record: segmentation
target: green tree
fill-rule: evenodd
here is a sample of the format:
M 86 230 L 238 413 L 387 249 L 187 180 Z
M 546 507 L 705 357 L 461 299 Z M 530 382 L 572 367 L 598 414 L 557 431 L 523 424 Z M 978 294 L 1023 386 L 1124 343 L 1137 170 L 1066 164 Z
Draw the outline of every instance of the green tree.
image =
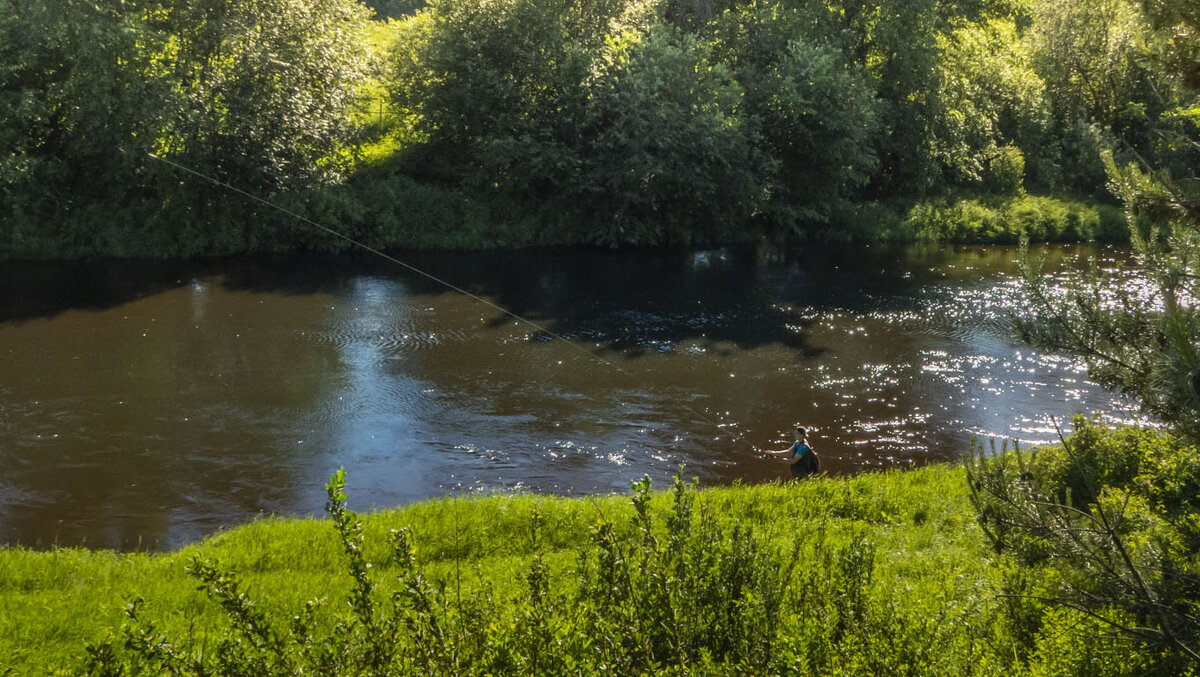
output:
M 172 38 L 161 57 L 168 66 L 168 76 L 179 91 L 179 101 L 159 140 L 160 152 L 247 190 L 268 191 L 299 188 L 336 179 L 344 167 L 343 157 L 351 133 L 349 111 L 366 76 L 367 61 L 358 43 L 362 38 L 367 11 L 354 0 L 175 0 L 164 20 Z
M 765 160 L 761 184 L 766 199 L 760 214 L 772 229 L 793 234 L 813 225 L 826 223 L 869 179 L 877 164 L 875 147 L 881 124 L 874 84 L 863 69 L 846 63 L 842 53 L 831 46 L 818 44 L 801 37 L 811 23 L 802 12 L 779 5 L 745 5 L 725 14 L 715 28 L 714 40 L 720 60 L 733 66 L 736 78 L 745 90 L 743 118 L 756 132 L 759 153 Z
M 1058 0 L 1037 0 L 1031 4 L 1031 23 L 1026 39 L 1034 56 L 1035 69 L 1045 82 L 1051 120 L 1047 132 L 1036 145 L 1038 152 L 1030 154 L 1035 181 L 1041 188 L 1104 196 L 1106 176 L 1100 154 L 1105 150 L 1114 150 L 1129 160 L 1136 153 L 1148 158 L 1154 156 L 1153 131 L 1159 116 L 1170 103 L 1162 79 L 1167 72 L 1150 66 L 1144 50 L 1149 33 L 1145 18 L 1134 0 L 1089 0 L 1081 2 Z
M 1123 637 L 1162 652 L 1161 674 L 1179 674 L 1200 665 L 1200 522 L 1197 518 L 1200 473 L 1200 308 L 1200 181 L 1193 171 L 1185 177 L 1135 164 L 1119 165 L 1108 152 L 1104 157 L 1113 192 L 1124 202 L 1132 229 L 1136 266 L 1133 272 L 1113 274 L 1094 269 L 1059 293 L 1052 290 L 1034 265 L 1025 265 L 1034 315 L 1017 323 L 1025 338 L 1044 347 L 1070 352 L 1085 359 L 1092 377 L 1129 395 L 1169 426 L 1172 435 L 1129 428 L 1112 432 L 1079 418 L 1076 433 L 1059 447 L 1034 456 L 973 454 L 968 476 L 981 523 L 999 550 L 1011 552 L 1027 565 L 1048 568 L 1049 587 L 1034 597 L 1095 620 Z M 1151 14 L 1159 33 L 1146 36 L 1147 45 L 1182 37 L 1170 52 L 1147 53 L 1149 65 L 1163 81 L 1175 81 L 1183 116 L 1200 102 L 1189 74 L 1200 68 L 1200 43 L 1191 37 L 1200 26 L 1200 14 Z M 1168 142 L 1177 147 L 1195 146 L 1200 139 L 1196 126 L 1183 125 Z
M 1012 144 L 1020 144 L 1041 128 L 1045 117 L 1044 85 L 1033 69 L 1031 55 L 1020 38 L 1015 22 L 1010 17 L 977 23 L 966 22 L 938 38 L 941 49 L 939 107 L 934 145 L 935 153 L 948 173 L 947 180 L 958 185 L 977 186 L 1008 193 L 1019 191 L 1023 183 L 1023 153 Z
M 861 65 L 875 82 L 880 115 L 887 125 L 877 142 L 878 166 L 872 178 L 873 191 L 877 196 L 922 195 L 942 188 L 941 171 L 933 145 L 934 127 L 939 106 L 938 93 L 939 32 L 944 28 L 943 8 L 937 0 L 885 0 L 881 2 L 846 1 L 829 3 L 835 25 L 843 25 L 837 33 L 846 36 L 851 63 Z
M 347 155 L 349 136 L 348 109 L 366 71 L 356 44 L 364 12 L 354 0 L 257 0 L 235 3 L 213 0 L 140 0 L 99 4 L 74 0 L 2 0 L 0 7 L 0 170 L 0 253 L 25 256 L 132 255 L 185 255 L 205 251 L 235 251 L 269 242 L 269 231 L 247 216 L 250 207 L 212 185 L 188 178 L 147 158 L 150 151 L 247 190 L 265 192 L 303 189 L 336 179 Z
M 541 223 L 543 241 L 585 241 L 605 244 L 683 242 L 729 238 L 754 210 L 760 194 L 751 132 L 739 118 L 741 90 L 728 68 L 711 59 L 711 48 L 702 38 L 660 21 L 658 4 L 604 0 L 507 0 L 501 3 L 472 0 L 438 1 L 408 23 L 406 40 L 411 56 L 399 61 L 396 95 L 400 104 L 418 115 L 418 128 L 427 141 L 408 156 L 408 171 L 423 179 L 460 186 L 471 193 L 491 197 L 493 212 Z
M 1120 166 L 1111 153 L 1103 154 L 1113 192 L 1123 201 L 1130 224 L 1138 279 L 1125 275 L 1103 275 L 1096 271 L 1076 280 L 1063 291 L 1052 290 L 1036 265 L 1026 263 L 1026 275 L 1036 314 L 1017 324 L 1026 340 L 1049 348 L 1074 353 L 1086 360 L 1092 377 L 1137 399 L 1144 409 L 1172 425 L 1181 435 L 1200 440 L 1200 294 L 1200 183 L 1197 176 L 1175 177 L 1169 171 L 1152 169 L 1132 163 Z M 1173 137 L 1175 147 L 1195 147 L 1200 138 L 1200 127 L 1185 124 Z M 1193 109 L 1200 100 L 1195 99 L 1181 107 L 1182 115 Z M 1192 55 L 1200 63 L 1200 49 Z
M 426 165 L 420 172 L 433 177 L 457 179 L 465 171 L 477 171 L 484 165 L 504 164 L 485 157 L 491 152 L 504 156 L 509 144 L 576 147 L 586 102 L 585 83 L 612 23 L 623 13 L 623 3 L 612 0 L 504 0 L 495 3 L 478 0 L 438 0 L 409 22 L 399 46 L 404 54 L 398 59 L 394 95 L 401 107 L 417 114 L 419 131 L 428 139 L 428 152 L 419 153 L 416 162 Z
M 759 166 L 751 133 L 741 115 L 742 90 L 726 66 L 712 61 L 710 48 L 694 36 L 660 23 L 647 31 L 629 30 L 611 42 L 592 84 L 580 185 L 572 198 L 579 211 L 574 214 L 591 228 L 585 239 L 607 244 L 626 242 L 643 244 L 731 239 L 748 220 L 759 198 Z
M 114 229 L 103 222 L 145 212 L 145 206 L 154 204 L 145 159 L 166 115 L 171 90 L 160 77 L 155 55 L 167 39 L 147 25 L 147 18 L 158 13 L 156 2 L 93 3 L 76 0 L 0 0 L 0 129 L 0 255 L 69 256 L 87 252 L 93 241 Z
M 990 116 L 1014 102 L 1013 95 L 1028 88 L 1021 83 L 1024 54 L 1005 42 L 1004 23 L 1016 20 L 1019 3 L 991 0 L 952 2 L 933 0 L 836 0 L 803 10 L 810 24 L 803 33 L 814 44 L 831 46 L 844 52 L 844 62 L 863 69 L 873 85 L 878 116 L 883 123 L 874 143 L 877 166 L 871 177 L 869 194 L 878 197 L 910 197 L 942 192 L 948 179 L 962 178 L 962 169 L 971 170 L 972 160 L 962 162 L 956 147 L 976 131 L 968 115 Z M 985 64 L 964 58 L 968 54 L 985 57 Z M 991 94 L 1000 98 L 992 103 L 986 100 Z M 978 155 L 972 146 L 967 157 Z
M 1038 72 L 1044 78 L 1054 113 L 1060 122 L 1069 123 L 1078 119 L 1093 120 L 1105 125 L 1114 125 L 1128 104 L 1141 98 L 1139 89 L 1145 73 L 1139 63 L 1139 42 L 1145 31 L 1144 22 L 1136 4 L 1130 0 L 1038 0 L 1033 3 L 1030 39 Z
M 402 154 L 404 171 L 418 180 L 459 190 L 485 201 L 495 220 L 539 222 L 552 225 L 560 224 L 566 196 L 579 187 L 589 93 L 588 84 L 607 35 L 626 21 L 643 21 L 618 0 L 438 0 L 405 24 L 392 94 L 400 107 L 414 115 L 419 142 Z M 544 241 L 558 236 L 552 226 L 541 236 Z

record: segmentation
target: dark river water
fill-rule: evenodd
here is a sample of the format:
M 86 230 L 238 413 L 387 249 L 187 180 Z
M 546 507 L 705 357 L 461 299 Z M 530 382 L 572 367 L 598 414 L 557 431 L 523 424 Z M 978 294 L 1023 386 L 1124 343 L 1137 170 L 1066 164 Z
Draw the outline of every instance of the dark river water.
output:
M 812 248 L 765 261 L 752 252 L 712 251 L 689 253 L 562 251 L 404 255 L 405 260 L 537 323 L 541 330 L 375 256 L 298 257 L 194 263 L 8 264 L 0 271 L 0 544 L 168 549 L 262 514 L 319 514 L 324 502 L 323 483 L 338 466 L 347 468 L 352 508 L 367 509 L 459 492 L 530 491 L 569 494 L 626 490 L 631 480 L 649 473 L 660 485 L 682 464 L 705 485 L 784 479 L 787 467 L 757 458 L 754 448 L 786 448 L 791 425 L 799 421 L 816 429 L 812 439 L 828 471 L 846 473 L 956 459 L 974 436 L 1048 442 L 1056 436 L 1049 418 L 1096 410 L 1112 421 L 1135 416 L 1119 398 L 1088 382 L 1078 363 L 1016 344 L 1007 329 L 1008 312 L 1022 307 L 1013 247 L 843 252 Z M 1079 247 L 1049 248 L 1048 270 L 1079 264 L 1093 253 L 1119 266 L 1124 254 Z

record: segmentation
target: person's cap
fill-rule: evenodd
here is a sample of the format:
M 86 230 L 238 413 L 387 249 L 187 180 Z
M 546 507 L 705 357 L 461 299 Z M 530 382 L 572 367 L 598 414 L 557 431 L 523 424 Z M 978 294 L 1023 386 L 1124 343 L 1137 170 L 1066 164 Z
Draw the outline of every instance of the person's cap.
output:
M 795 431 L 801 435 L 806 435 L 807 433 L 807 429 L 802 426 L 799 425 L 795 426 Z

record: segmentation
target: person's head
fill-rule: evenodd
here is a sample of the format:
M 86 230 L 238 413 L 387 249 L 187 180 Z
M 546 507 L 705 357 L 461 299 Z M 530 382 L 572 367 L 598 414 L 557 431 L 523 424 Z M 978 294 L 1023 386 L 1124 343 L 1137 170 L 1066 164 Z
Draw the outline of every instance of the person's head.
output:
M 805 440 L 807 433 L 807 429 L 800 425 L 796 425 L 794 430 L 796 439 L 801 441 Z

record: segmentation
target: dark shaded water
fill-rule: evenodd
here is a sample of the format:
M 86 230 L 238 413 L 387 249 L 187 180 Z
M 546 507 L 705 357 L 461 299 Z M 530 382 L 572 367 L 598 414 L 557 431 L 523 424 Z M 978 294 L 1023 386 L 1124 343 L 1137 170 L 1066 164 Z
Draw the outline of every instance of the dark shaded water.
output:
M 974 434 L 1045 442 L 1055 437 L 1047 417 L 1096 410 L 1121 421 L 1133 416 L 1117 398 L 1089 383 L 1074 362 L 1017 345 L 1005 329 L 1009 309 L 1020 307 L 1014 248 L 995 247 L 848 253 L 808 250 L 770 262 L 726 250 L 688 254 L 559 251 L 416 255 L 407 260 L 545 326 L 566 342 L 377 258 L 353 256 L 201 263 L 8 264 L 0 280 L 0 543 L 166 549 L 264 513 L 319 513 L 325 478 L 339 466 L 347 467 L 352 505 L 360 510 L 460 491 L 525 490 L 566 493 L 621 491 L 643 473 L 664 481 L 681 462 L 705 484 L 784 479 L 786 467 L 756 458 L 753 447 L 783 448 L 795 420 L 817 428 L 814 441 L 828 470 L 841 473 L 956 458 Z M 1052 269 L 1095 251 L 1067 246 L 1048 250 Z

